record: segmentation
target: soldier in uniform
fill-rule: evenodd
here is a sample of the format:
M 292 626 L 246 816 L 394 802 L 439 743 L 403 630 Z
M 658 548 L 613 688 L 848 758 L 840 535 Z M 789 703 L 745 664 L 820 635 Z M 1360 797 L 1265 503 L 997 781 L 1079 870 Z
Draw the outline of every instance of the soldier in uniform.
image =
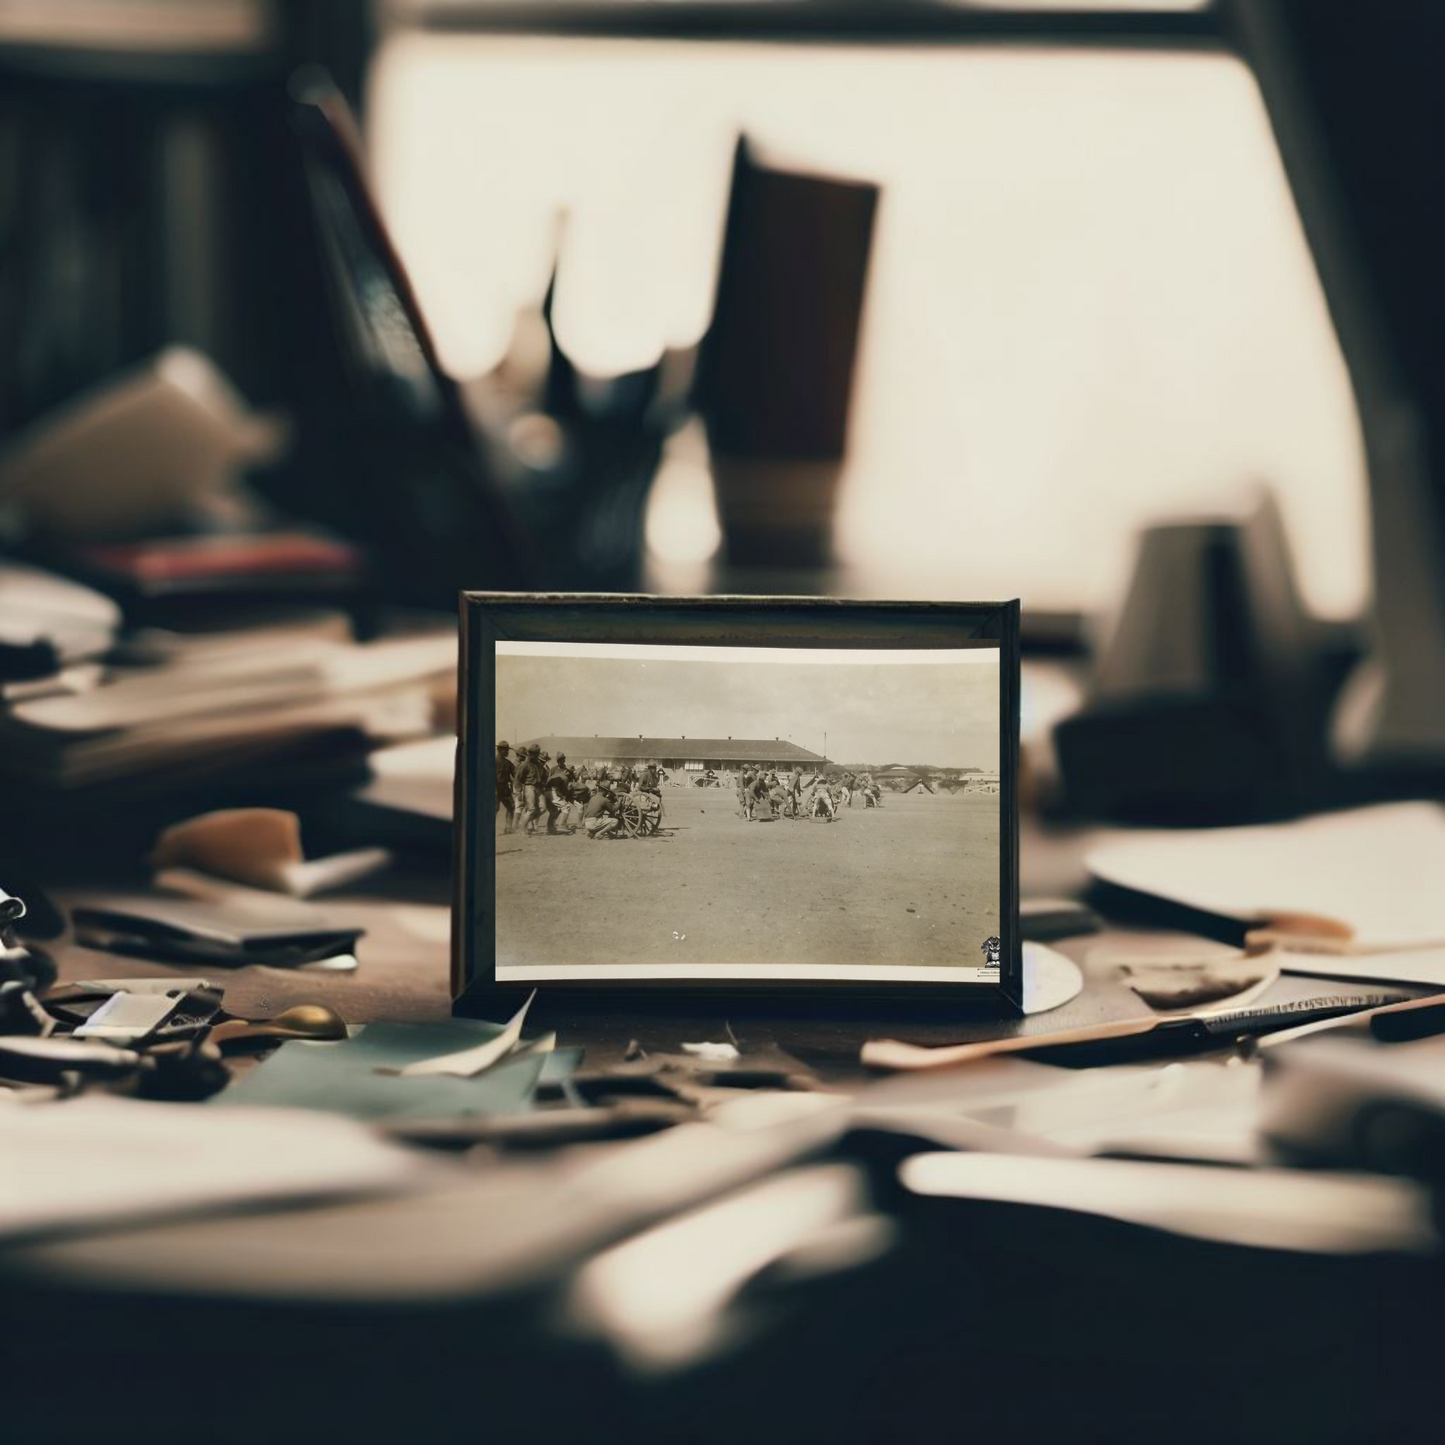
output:
M 789 816 L 796 818 L 803 816 L 802 781 L 802 772 L 801 765 L 795 763 L 787 787 L 787 799 L 790 809 Z
M 533 831 L 542 809 L 542 802 L 546 789 L 547 773 L 541 761 L 539 745 L 534 744 L 527 748 L 526 759 L 517 771 L 516 781 L 522 796 L 521 808 L 524 831 L 530 835 Z
M 748 791 L 749 803 L 747 815 L 750 821 L 758 820 L 769 821 L 773 818 L 775 811 L 775 803 L 763 774 L 759 772 L 754 777 Z
M 590 839 L 605 838 L 615 833 L 619 826 L 616 801 L 610 785 L 604 782 L 593 792 L 586 805 L 583 815 L 583 824 L 585 836 Z
M 837 814 L 836 807 L 831 788 L 824 774 L 820 771 L 815 774 L 808 796 L 807 807 L 807 816 L 811 817 L 821 812 L 831 819 L 836 818 Z
M 559 814 L 566 820 L 571 801 L 570 794 L 571 772 L 566 763 L 566 754 L 559 751 L 555 762 L 550 765 L 547 785 L 548 833 L 557 832 L 556 824 Z
M 506 811 L 504 834 L 511 834 L 515 828 L 514 785 L 516 769 L 509 756 L 510 750 L 509 743 L 504 740 L 497 742 L 495 784 L 497 809 Z

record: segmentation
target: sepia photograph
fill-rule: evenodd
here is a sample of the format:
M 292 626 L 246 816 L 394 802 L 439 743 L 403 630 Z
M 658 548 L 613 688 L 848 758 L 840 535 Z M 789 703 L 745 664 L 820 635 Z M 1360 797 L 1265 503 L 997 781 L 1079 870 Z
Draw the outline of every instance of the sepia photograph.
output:
M 1000 963 L 999 651 L 996 645 L 934 651 L 498 642 L 495 661 L 496 974 L 498 982 L 602 978 L 784 979 L 998 982 Z

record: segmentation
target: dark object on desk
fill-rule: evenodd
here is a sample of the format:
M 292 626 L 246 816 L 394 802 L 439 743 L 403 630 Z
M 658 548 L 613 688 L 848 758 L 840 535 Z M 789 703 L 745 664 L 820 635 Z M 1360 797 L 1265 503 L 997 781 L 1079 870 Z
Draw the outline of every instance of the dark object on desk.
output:
M 359 135 L 342 94 L 325 73 L 312 68 L 292 77 L 290 119 L 300 151 L 314 226 L 315 260 L 331 310 L 334 345 L 321 386 L 330 390 L 330 410 L 315 413 L 299 433 L 295 468 L 268 484 L 277 501 L 292 511 L 316 510 L 317 518 L 365 546 L 376 560 L 375 585 L 388 598 L 452 609 L 459 588 L 525 586 L 534 575 L 526 542 L 506 504 L 467 417 L 458 388 L 442 368 L 414 291 L 366 181 Z M 324 495 L 307 470 L 320 467 L 328 476 Z
M 601 1107 L 541 1109 L 514 1115 L 465 1115 L 454 1118 L 385 1120 L 380 1126 L 390 1136 L 406 1142 L 441 1149 L 458 1149 L 484 1145 L 511 1150 L 548 1150 L 573 1144 L 626 1139 L 656 1133 L 696 1117 L 696 1110 L 674 1099 L 631 1099 Z
M 1068 810 L 1086 816 L 1178 823 L 1222 824 L 1289 815 L 1328 801 L 1332 787 L 1323 739 L 1328 692 L 1322 635 L 1307 617 L 1296 592 L 1281 519 L 1274 500 L 1266 496 L 1244 520 L 1161 524 L 1144 531 L 1130 587 L 1112 634 L 1102 648 L 1085 708 L 1056 727 L 1055 741 Z
M 12 979 L 0 983 L 0 1035 L 32 1035 L 42 1037 L 48 1036 L 55 1030 L 55 1022 L 41 1005 L 32 991 L 22 982 Z
M 143 1066 L 135 1075 L 131 1091 L 137 1097 L 155 1101 L 198 1102 L 210 1098 L 224 1090 L 230 1082 L 230 1074 L 217 1047 L 200 1037 L 157 1044 L 145 1053 Z
M 22 682 L 47 678 L 59 670 L 60 660 L 53 644 L 48 641 L 37 641 L 17 644 L 0 640 L 0 682 Z
M 1434 1039 L 1384 1048 L 1361 1039 L 1326 1038 L 1266 1053 L 1260 1116 L 1260 1133 L 1288 1156 L 1313 1165 L 1406 1175 L 1445 1187 L 1445 1040 Z
M 828 560 L 878 194 L 873 184 L 785 172 L 759 164 L 745 139 L 738 144 L 713 323 L 700 353 L 696 399 L 707 426 L 727 558 L 732 564 L 819 565 Z
M 17 931 L 27 917 L 27 905 L 21 898 L 0 890 L 0 984 L 14 983 L 35 993 L 44 992 L 56 979 L 56 969 L 49 955 L 42 950 L 26 946 L 17 938 Z
M 1445 997 L 1434 995 L 1377 1011 L 1369 1020 L 1370 1032 L 1382 1042 L 1408 1042 L 1436 1036 L 1445 1031 Z
M 14 940 L 9 930 L 0 931 L 0 981 L 17 981 L 33 991 L 42 992 L 54 982 L 57 974 L 54 962 L 45 950 L 22 944 Z
M 1374 993 L 1317 997 L 1223 1013 L 1162 1020 L 1139 1032 L 1121 1033 L 1118 1038 L 1056 1044 L 1029 1051 L 1050 1063 L 1073 1067 L 1085 1067 L 1144 1059 L 1176 1057 L 1215 1050 L 1280 1029 L 1296 1027 L 1372 1009 L 1398 1000 L 1400 995 Z
M 258 903 L 214 902 L 159 896 L 147 901 L 75 908 L 73 918 L 79 944 L 99 950 L 160 961 L 236 967 L 254 963 L 291 968 L 348 954 L 364 930 L 336 925 L 317 909 L 290 899 L 264 897 Z
M 87 1078 L 116 1079 L 132 1074 L 141 1065 L 141 1054 L 102 1043 L 53 1037 L 6 1036 L 0 1039 L 0 1077 L 26 1082 L 55 1083 L 66 1074 L 73 1073 Z
M 1445 723 L 1439 701 L 1445 693 L 1445 389 L 1441 386 L 1445 307 L 1440 258 L 1445 247 L 1445 204 L 1431 174 L 1445 137 L 1439 98 L 1438 58 L 1445 47 L 1445 9 L 1408 0 L 1382 0 L 1365 11 L 1348 0 L 1236 0 L 1224 8 L 1245 59 L 1255 71 L 1346 363 L 1359 418 L 1371 495 L 1374 597 L 1371 648 L 1342 695 L 1333 723 L 1337 756 L 1380 790 L 1439 785 L 1445 773 Z
M 239 532 L 208 531 L 152 538 L 138 542 L 80 545 L 46 555 L 60 570 L 83 579 L 120 603 L 130 624 L 172 623 L 194 627 L 200 619 L 229 623 L 239 606 L 265 604 L 316 607 L 319 602 L 351 603 L 362 584 L 366 559 L 355 545 L 313 529 L 280 528 Z
M 160 978 L 99 980 L 86 984 L 68 984 L 45 994 L 43 1007 L 55 1020 L 78 1031 L 99 1020 L 99 1010 L 122 994 L 131 1000 L 152 999 L 157 1001 L 155 1028 L 143 1033 L 131 1032 L 131 1039 L 156 1041 L 186 1038 L 198 1032 L 221 1010 L 223 991 L 203 979 Z

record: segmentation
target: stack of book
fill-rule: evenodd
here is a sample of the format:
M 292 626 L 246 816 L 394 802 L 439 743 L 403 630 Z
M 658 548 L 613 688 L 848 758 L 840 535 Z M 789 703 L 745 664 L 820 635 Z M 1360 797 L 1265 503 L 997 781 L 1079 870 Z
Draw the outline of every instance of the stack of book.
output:
M 166 800 L 177 815 L 211 800 L 217 789 L 274 791 L 284 777 L 317 783 L 344 758 L 360 759 L 374 746 L 427 736 L 434 731 L 435 696 L 456 667 L 456 631 L 446 626 L 363 644 L 354 640 L 348 617 L 339 612 L 282 613 L 207 632 L 187 633 L 151 629 L 123 635 L 89 658 L 67 658 L 48 674 L 0 684 L 0 796 L 40 800 L 69 817 L 100 814 L 111 803 Z

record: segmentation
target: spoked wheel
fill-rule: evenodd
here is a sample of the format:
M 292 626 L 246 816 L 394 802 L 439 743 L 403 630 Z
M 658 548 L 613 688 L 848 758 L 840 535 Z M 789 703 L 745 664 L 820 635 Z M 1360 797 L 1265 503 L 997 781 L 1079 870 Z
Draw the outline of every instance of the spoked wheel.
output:
M 657 831 L 661 822 L 661 809 L 651 810 L 644 807 L 636 797 L 629 795 L 619 799 L 619 815 L 623 830 L 628 836 L 635 837 L 649 836 Z
M 646 830 L 644 811 L 636 801 L 628 796 L 619 801 L 619 815 L 623 831 L 630 837 L 642 836 Z

